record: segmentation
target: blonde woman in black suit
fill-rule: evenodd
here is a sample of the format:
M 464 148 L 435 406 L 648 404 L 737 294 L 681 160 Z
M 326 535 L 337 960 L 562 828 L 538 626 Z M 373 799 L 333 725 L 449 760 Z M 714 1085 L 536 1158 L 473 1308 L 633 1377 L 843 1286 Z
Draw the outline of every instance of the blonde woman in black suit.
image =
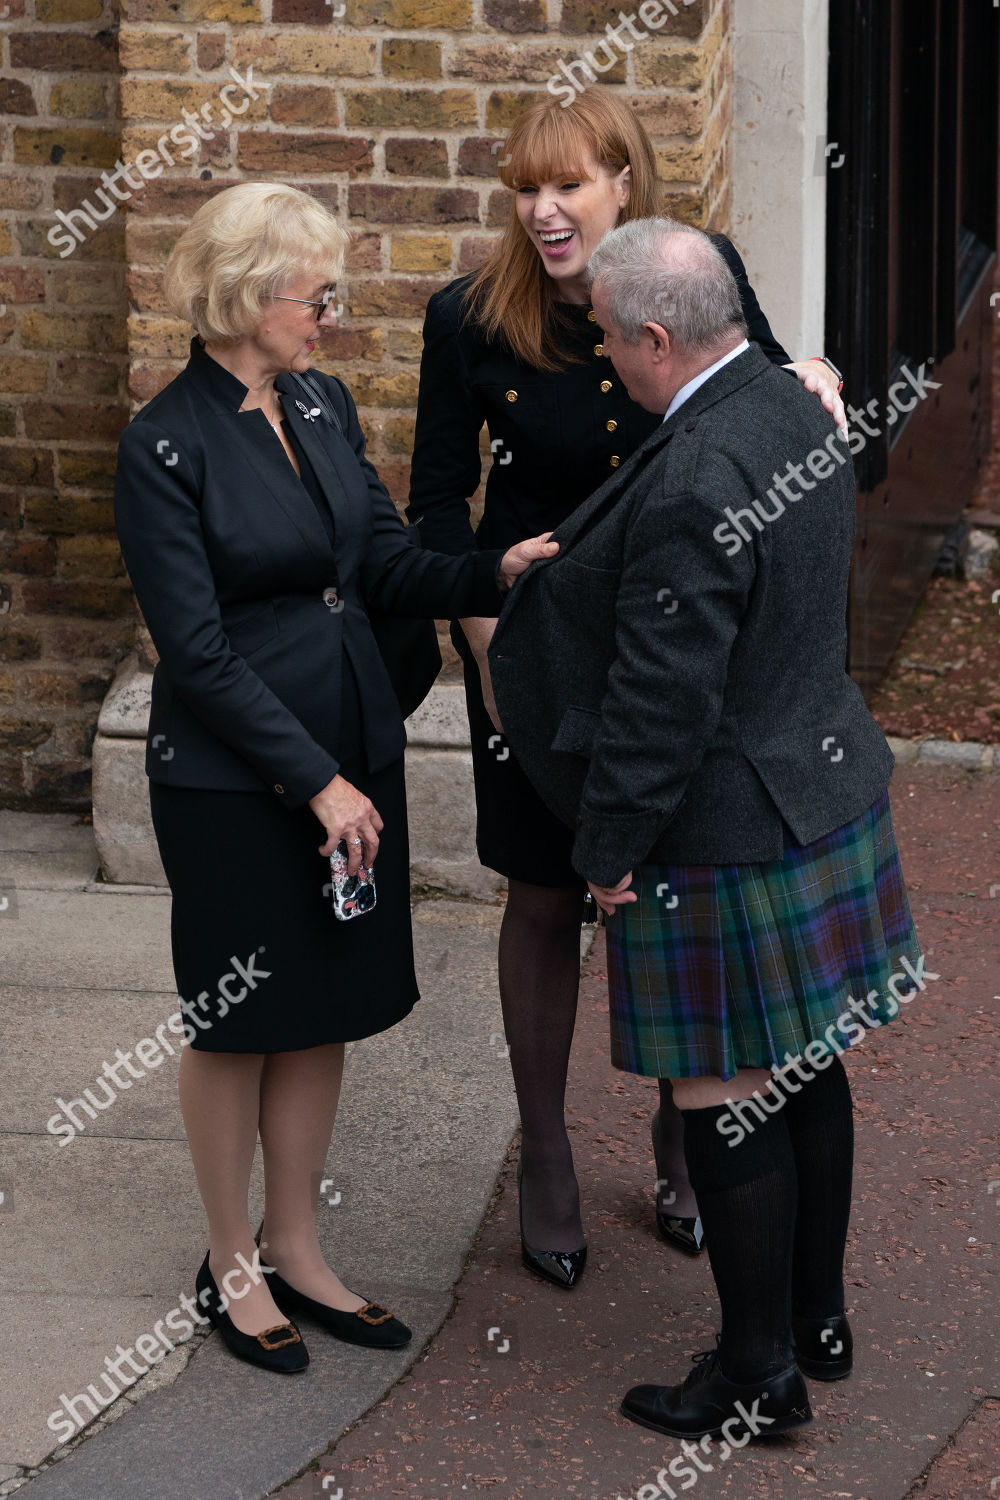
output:
M 315 400 L 297 385 L 333 312 L 348 236 L 321 204 L 289 186 L 254 183 L 227 188 L 198 211 L 173 252 L 165 277 L 168 301 L 195 329 L 189 365 L 134 419 L 120 441 L 115 514 L 124 557 L 157 651 L 147 757 L 153 821 L 172 895 L 173 958 L 187 1032 L 180 1077 L 182 1112 L 209 1224 L 210 1248 L 198 1276 L 199 1299 L 234 1354 L 283 1373 L 303 1368 L 309 1356 L 290 1314 L 305 1310 L 339 1338 L 379 1347 L 398 1347 L 411 1337 L 405 1324 L 344 1286 L 322 1258 L 314 1209 L 337 1107 L 346 1043 L 385 1030 L 407 1015 L 418 997 L 412 960 L 401 712 L 371 629 L 367 607 L 407 617 L 497 613 L 503 589 L 533 560 L 555 550 L 541 540 L 460 559 L 415 548 L 369 460 L 352 398 L 339 379 L 315 375 Z M 344 839 L 352 875 L 377 861 L 377 905 L 355 921 L 336 921 L 329 896 L 331 855 Z M 263 1275 L 248 1217 L 248 1179 L 259 1134 L 266 1189 Z

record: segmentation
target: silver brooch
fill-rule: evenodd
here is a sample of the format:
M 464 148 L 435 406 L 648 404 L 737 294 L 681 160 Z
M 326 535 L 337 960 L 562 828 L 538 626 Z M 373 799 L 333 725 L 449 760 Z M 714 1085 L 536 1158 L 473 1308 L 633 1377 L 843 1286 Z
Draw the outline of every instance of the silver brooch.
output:
M 321 415 L 321 410 L 318 406 L 311 409 L 306 407 L 304 403 L 296 399 L 295 404 L 304 419 L 308 421 L 314 421 L 317 417 Z

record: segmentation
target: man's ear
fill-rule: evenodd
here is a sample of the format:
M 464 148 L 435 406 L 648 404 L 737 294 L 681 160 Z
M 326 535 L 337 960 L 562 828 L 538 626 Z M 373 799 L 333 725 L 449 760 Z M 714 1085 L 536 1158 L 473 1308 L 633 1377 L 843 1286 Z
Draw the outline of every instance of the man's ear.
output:
M 650 321 L 644 324 L 644 330 L 652 340 L 652 351 L 654 360 L 660 362 L 670 357 L 672 350 L 672 337 L 662 326 Z

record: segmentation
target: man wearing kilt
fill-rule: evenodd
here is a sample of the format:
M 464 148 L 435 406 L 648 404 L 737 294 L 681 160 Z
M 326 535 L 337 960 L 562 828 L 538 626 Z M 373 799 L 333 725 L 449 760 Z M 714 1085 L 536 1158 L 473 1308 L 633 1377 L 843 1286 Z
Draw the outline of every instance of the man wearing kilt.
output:
M 798 383 L 749 345 L 733 275 L 707 236 L 669 220 L 644 218 L 609 231 L 592 259 L 593 303 L 608 355 L 633 400 L 665 420 L 620 469 L 555 532 L 559 556 L 534 564 L 509 597 L 490 651 L 491 676 L 504 731 L 519 762 L 552 810 L 576 830 L 573 863 L 607 916 L 612 1060 L 622 1070 L 669 1080 L 685 1119 L 685 1150 L 722 1309 L 722 1335 L 681 1385 L 639 1385 L 626 1395 L 622 1409 L 633 1421 L 680 1438 L 786 1431 L 812 1419 L 803 1374 L 826 1381 L 850 1374 L 852 1343 L 844 1305 L 843 1263 L 850 1208 L 853 1146 L 852 1100 L 840 1052 L 898 1013 L 900 967 L 921 986 L 922 963 L 899 864 L 887 793 L 894 757 L 846 669 L 847 586 L 855 523 L 855 485 L 845 437 Z M 733 1118 L 733 1102 L 750 1101 L 756 1115 Z M 811 1065 L 794 1084 L 789 1069 L 805 1057 Z M 786 1090 L 769 1087 L 779 1067 Z

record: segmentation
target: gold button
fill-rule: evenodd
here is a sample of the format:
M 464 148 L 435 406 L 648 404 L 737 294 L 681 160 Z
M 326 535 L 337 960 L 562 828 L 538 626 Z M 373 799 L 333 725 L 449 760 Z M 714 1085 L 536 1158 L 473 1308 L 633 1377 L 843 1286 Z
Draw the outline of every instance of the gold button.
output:
M 612 388 L 612 382 L 609 380 L 603 380 L 600 384 L 600 389 L 602 393 L 608 393 Z
M 512 403 L 516 402 L 518 398 L 518 394 L 516 390 L 508 390 L 506 393 L 506 398 L 508 402 Z
M 606 421 L 606 430 L 611 433 L 616 432 L 618 424 L 614 419 Z
M 593 351 L 596 356 L 601 357 L 603 354 L 603 343 L 597 344 L 593 347 Z
M 280 794 L 284 794 L 285 790 L 282 784 L 275 784 L 274 789 L 276 793 Z
M 594 311 L 590 310 L 587 314 L 588 321 L 592 322 L 596 322 L 596 315 Z
M 618 467 L 620 463 L 620 459 L 618 455 L 612 455 L 610 459 L 610 463 L 612 467 Z

